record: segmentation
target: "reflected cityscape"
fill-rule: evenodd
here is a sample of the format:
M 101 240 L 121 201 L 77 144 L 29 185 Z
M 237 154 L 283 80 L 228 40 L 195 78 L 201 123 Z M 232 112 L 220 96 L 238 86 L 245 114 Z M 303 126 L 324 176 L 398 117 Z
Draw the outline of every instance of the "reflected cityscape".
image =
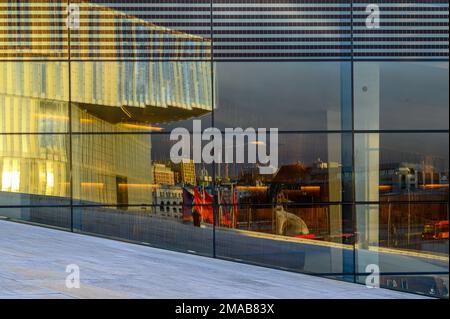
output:
M 49 25 L 31 19 L 30 24 L 41 31 L 9 37 L 4 33 L 28 30 L 26 24 L 13 27 L 0 13 L 0 217 L 61 228 L 77 232 L 147 243 L 158 247 L 262 265 L 354 282 L 364 283 L 368 264 L 380 265 L 382 287 L 448 298 L 449 211 L 448 54 L 446 61 L 299 61 L 267 62 L 219 60 L 229 52 L 220 46 L 216 58 L 212 55 L 214 44 L 207 30 L 183 27 L 169 20 L 144 18 L 123 4 L 108 5 L 95 1 L 71 1 L 79 4 L 82 18 L 81 28 L 70 30 L 65 29 L 65 2 L 40 2 L 40 11 L 48 12 Z M 170 157 L 172 128 L 183 127 L 191 131 L 193 119 L 223 131 L 227 128 L 279 128 L 278 169 L 272 174 L 260 174 L 261 163 L 251 163 L 246 152 L 245 163 L 195 163 L 190 157 L 175 165 Z M 25 16 L 36 10 L 29 0 L 21 10 L 4 1 L 0 5 Z M 41 34 L 57 35 L 45 40 Z

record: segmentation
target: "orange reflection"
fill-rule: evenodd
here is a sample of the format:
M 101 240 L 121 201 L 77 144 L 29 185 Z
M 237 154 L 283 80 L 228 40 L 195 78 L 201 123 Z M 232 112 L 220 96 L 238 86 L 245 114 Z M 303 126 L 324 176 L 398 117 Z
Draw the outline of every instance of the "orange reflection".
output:
M 443 188 L 447 188 L 450 186 L 447 184 L 426 184 L 418 186 L 425 189 L 434 189 Z
M 98 188 L 102 188 L 104 187 L 104 183 L 85 182 L 81 182 L 80 186 L 81 185 L 83 187 L 89 187 Z
M 310 186 L 301 186 L 301 191 L 307 192 L 310 191 L 312 192 L 316 191 L 314 192 L 320 191 L 321 186 L 312 185 Z
M 143 125 L 127 123 L 121 123 L 120 125 L 125 128 L 134 129 L 139 129 L 153 131 L 162 131 L 163 129 L 164 128 L 158 127 L 147 125 Z
M 156 184 L 127 184 L 121 183 L 123 184 L 118 184 L 118 187 L 121 188 L 157 188 L 161 186 L 162 185 Z
M 239 190 L 250 190 L 259 191 L 263 191 L 267 190 L 268 187 L 266 186 L 236 186 L 236 189 Z

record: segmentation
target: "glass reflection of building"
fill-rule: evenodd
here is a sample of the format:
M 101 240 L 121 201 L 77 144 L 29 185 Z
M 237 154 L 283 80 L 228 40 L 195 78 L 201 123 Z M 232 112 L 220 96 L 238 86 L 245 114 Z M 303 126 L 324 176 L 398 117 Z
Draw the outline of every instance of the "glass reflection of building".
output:
M 250 6 L 246 1 L 140 1 L 77 1 L 81 15 L 80 28 L 67 31 L 65 24 L 66 1 L 34 1 L 0 3 L 12 13 L 23 16 L 21 24 L 0 13 L 0 120 L 1 202 L 0 215 L 25 219 L 28 211 L 35 211 L 32 221 L 53 225 L 56 216 L 67 222 L 69 214 L 56 212 L 57 208 L 40 207 L 47 205 L 64 205 L 72 210 L 74 225 L 56 223 L 76 231 L 117 237 L 167 248 L 293 270 L 364 283 L 368 263 L 380 265 L 382 286 L 443 297 L 448 296 L 448 115 L 448 4 L 441 1 L 417 1 L 406 6 L 400 1 L 378 1 L 384 17 L 380 29 L 365 29 L 365 2 L 254 1 Z M 219 128 L 279 128 L 279 168 L 273 175 L 261 175 L 256 164 L 197 165 L 191 162 L 169 165 L 170 127 L 190 127 L 193 116 Z M 224 195 L 215 202 L 215 223 L 184 223 L 192 218 L 181 184 L 187 188 L 204 184 L 208 193 L 218 189 Z M 229 189 L 237 190 L 237 206 L 229 198 Z M 28 15 L 38 10 L 46 13 L 29 21 Z M 230 212 L 237 217 L 234 222 L 220 218 Z M 214 51 L 210 43 L 214 35 Z
M 106 55 L 114 61 L 67 61 L 68 50 L 58 50 L 65 42 L 50 45 L 43 43 L 39 35 L 24 33 L 16 39 L 18 45 L 27 46 L 28 50 L 15 50 L 14 43 L 8 42 L 9 47 L 2 50 L 2 58 L 29 58 L 35 56 L 59 60 L 50 62 L 16 61 L 0 62 L 0 134 L 0 139 L 1 205 L 31 205 L 44 202 L 49 205 L 67 204 L 71 196 L 76 202 L 103 204 L 152 204 L 152 189 L 158 185 L 154 184 L 151 159 L 151 137 L 145 134 L 135 135 L 125 133 L 162 131 L 161 124 L 205 114 L 211 111 L 211 63 L 193 61 L 177 62 L 159 61 L 147 52 L 152 61 L 136 62 L 122 62 L 113 60 L 137 56 L 145 51 L 139 49 L 140 45 L 151 46 L 160 40 L 163 44 L 150 49 L 155 56 L 165 56 L 164 43 L 169 43 L 180 56 L 185 52 L 198 52 L 200 56 L 208 54 L 210 45 L 208 41 L 198 37 L 160 27 L 140 19 L 104 7 L 80 2 L 81 13 L 97 10 L 102 13 L 99 23 L 113 22 L 112 44 L 107 40 L 108 34 L 100 38 L 94 26 L 71 31 L 71 59 L 93 56 L 82 47 L 87 43 L 109 44 Z M 54 24 L 47 27 L 47 33 L 53 28 L 58 36 L 68 39 L 65 27 L 56 27 L 64 23 L 63 16 L 56 14 L 65 11 L 65 3 L 54 1 L 41 5 L 54 10 Z M 25 2 L 21 10 L 27 12 L 34 12 L 34 8 Z M 37 29 L 41 28 L 39 19 L 30 19 L 31 25 Z M 123 36 L 131 32 L 137 33 L 123 42 Z M 34 51 L 33 43 L 44 49 Z M 157 41 L 148 41 L 148 35 Z

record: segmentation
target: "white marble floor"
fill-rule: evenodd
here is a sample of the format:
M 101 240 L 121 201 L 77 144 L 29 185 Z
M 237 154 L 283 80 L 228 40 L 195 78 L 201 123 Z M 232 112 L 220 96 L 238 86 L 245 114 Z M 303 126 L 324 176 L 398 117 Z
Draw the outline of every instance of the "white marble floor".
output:
M 295 273 L 163 250 L 117 241 L 0 220 L 0 298 L 187 298 L 352 298 L 423 298 L 419 296 L 383 289 L 369 289 L 365 286 Z M 70 264 L 77 264 L 80 270 L 80 288 L 66 288 L 66 266 Z

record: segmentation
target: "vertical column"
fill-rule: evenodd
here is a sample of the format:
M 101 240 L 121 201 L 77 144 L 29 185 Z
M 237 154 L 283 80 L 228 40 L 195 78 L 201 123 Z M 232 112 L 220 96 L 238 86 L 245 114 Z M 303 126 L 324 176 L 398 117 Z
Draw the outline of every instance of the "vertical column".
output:
M 360 134 L 355 134 L 354 140 L 355 154 L 355 200 L 358 202 L 379 202 L 379 182 L 380 138 L 379 133 L 362 133 Z M 354 79 L 355 130 L 379 130 L 380 96 L 380 72 L 378 63 L 359 63 L 355 65 Z M 367 250 L 371 247 L 378 247 L 379 243 L 379 204 L 369 204 L 367 205 L 357 205 L 356 212 L 357 256 L 358 272 L 364 272 L 367 264 L 378 264 L 378 254 L 361 250 Z

